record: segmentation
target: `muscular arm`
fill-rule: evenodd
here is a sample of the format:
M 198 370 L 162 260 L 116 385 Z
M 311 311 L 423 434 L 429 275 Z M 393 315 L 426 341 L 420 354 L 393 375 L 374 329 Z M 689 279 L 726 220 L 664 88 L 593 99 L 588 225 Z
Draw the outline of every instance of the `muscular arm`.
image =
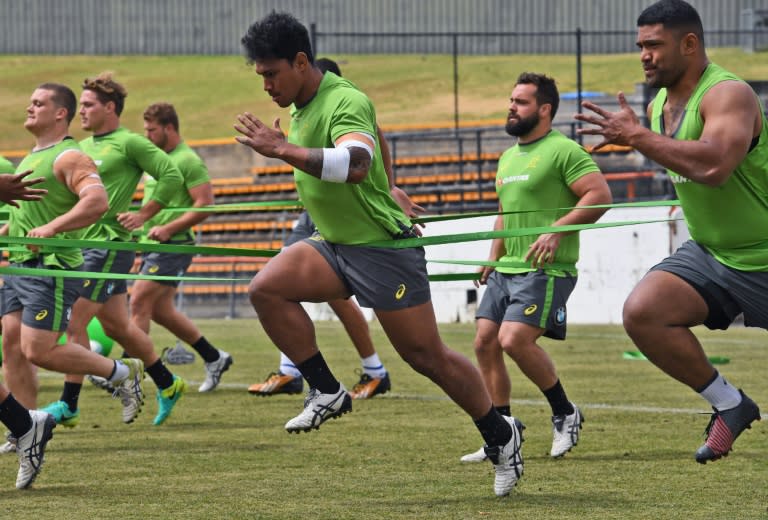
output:
M 747 84 L 736 81 L 724 81 L 711 88 L 703 97 L 700 106 L 700 114 L 704 123 L 702 134 L 697 140 L 679 140 L 656 133 L 642 126 L 622 94 L 619 95 L 620 112 L 611 113 L 587 101 L 582 105 L 601 117 L 579 114 L 576 118 L 600 127 L 578 130 L 580 134 L 602 135 L 605 139 L 597 147 L 609 144 L 621 144 L 631 146 L 649 158 L 667 168 L 693 181 L 711 186 L 718 186 L 724 183 L 747 153 L 753 136 L 758 133 L 761 122 L 759 105 L 754 93 Z
M 279 118 L 275 120 L 272 128 L 268 128 L 265 124 L 249 113 L 238 116 L 239 125 L 235 125 L 235 129 L 243 135 L 236 137 L 237 141 L 248 146 L 257 152 L 267 157 L 278 158 L 310 175 L 321 178 L 324 161 L 324 148 L 307 148 L 288 143 L 279 125 Z M 354 184 L 362 182 L 367 175 L 371 164 L 371 157 L 365 149 L 353 146 L 348 149 L 350 157 L 347 178 L 346 182 Z M 353 139 L 364 142 L 374 149 L 375 145 L 370 136 L 362 133 L 352 132 L 339 137 L 334 143 L 337 147 L 344 141 Z
M 148 238 L 161 241 L 167 241 L 176 234 L 186 230 L 206 219 L 210 213 L 202 212 L 186 212 L 176 219 L 162 226 L 153 227 L 148 234 Z M 214 203 L 214 197 L 211 182 L 207 182 L 188 189 L 188 191 L 193 201 L 193 207 L 201 207 L 210 205 Z
M 748 152 L 750 142 L 757 131 L 755 122 L 759 120 L 759 106 L 751 88 L 744 83 L 733 81 L 718 83 L 704 95 L 700 107 L 701 116 L 705 124 L 700 139 L 693 141 L 681 141 L 657 134 L 648 130 L 639 133 L 629 144 L 651 159 L 679 174 L 695 182 L 715 186 L 723 184 Z
M 54 164 L 54 174 L 59 181 L 66 185 L 68 189 L 79 197 L 79 201 L 68 211 L 43 226 L 30 230 L 27 236 L 34 237 L 50 238 L 59 233 L 84 228 L 96 222 L 108 209 L 108 201 L 106 192 L 97 171 L 97 167 L 89 157 L 80 151 L 70 151 L 60 156 Z

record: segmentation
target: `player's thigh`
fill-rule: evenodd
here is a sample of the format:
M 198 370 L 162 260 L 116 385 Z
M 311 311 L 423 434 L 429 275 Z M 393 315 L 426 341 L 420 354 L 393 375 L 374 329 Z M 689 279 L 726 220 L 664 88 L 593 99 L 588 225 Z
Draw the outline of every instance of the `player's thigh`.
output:
M 299 242 L 283 250 L 266 264 L 252 280 L 249 289 L 252 298 L 262 295 L 278 295 L 282 298 L 295 301 L 320 302 L 349 297 L 349 291 L 328 262 L 315 248 L 304 242 Z

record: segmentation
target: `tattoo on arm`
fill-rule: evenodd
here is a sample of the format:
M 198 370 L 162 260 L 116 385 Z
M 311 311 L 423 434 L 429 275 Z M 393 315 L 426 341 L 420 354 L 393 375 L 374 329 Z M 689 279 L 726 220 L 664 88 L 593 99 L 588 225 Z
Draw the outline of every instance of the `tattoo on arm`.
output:
M 372 160 L 368 152 L 362 148 L 353 146 L 349 148 L 350 155 L 349 174 L 349 180 L 357 179 L 357 183 L 366 176 L 371 165 Z
M 319 178 L 321 176 L 323 165 L 323 149 L 317 148 L 313 148 L 308 150 L 308 154 L 304 170 L 308 173 Z

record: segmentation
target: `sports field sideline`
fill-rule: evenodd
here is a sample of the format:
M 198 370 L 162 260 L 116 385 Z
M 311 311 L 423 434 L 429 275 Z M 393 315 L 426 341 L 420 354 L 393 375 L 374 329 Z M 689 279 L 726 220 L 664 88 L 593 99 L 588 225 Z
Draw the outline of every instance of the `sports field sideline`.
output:
M 45 469 L 30 492 L 17 492 L 10 483 L 18 463 L 15 456 L 0 456 L 8 482 L 0 488 L 4 519 L 28 516 L 67 518 L 491 518 L 672 518 L 699 519 L 723 516 L 748 519 L 768 517 L 768 426 L 761 421 L 741 436 L 728 458 L 701 466 L 692 459 L 710 415 L 699 398 L 645 361 L 627 360 L 621 356 L 634 348 L 620 326 L 571 326 L 566 342 L 544 341 L 574 399 L 587 418 L 579 445 L 562 460 L 550 460 L 551 425 L 547 406 L 534 386 L 508 362 L 513 382 L 512 412 L 525 423 L 525 475 L 508 498 L 498 499 L 493 496 L 491 464 L 461 464 L 458 457 L 479 447 L 481 440 L 470 420 L 431 383 L 406 366 L 393 351 L 376 322 L 371 325 L 375 342 L 392 378 L 392 392 L 367 401 L 355 401 L 353 412 L 308 434 L 288 435 L 282 425 L 302 408 L 303 395 L 264 397 L 251 396 L 244 389 L 277 368 L 278 355 L 256 320 L 237 320 L 198 320 L 201 329 L 218 347 L 230 352 L 236 361 L 213 394 L 198 394 L 195 383 L 163 427 L 150 425 L 157 406 L 148 400 L 136 423 L 127 426 L 120 421 L 120 404 L 95 387 L 85 386 L 81 400 L 82 421 L 73 430 L 58 426 L 47 453 Z M 764 331 L 738 328 L 724 334 L 698 329 L 708 354 L 730 359 L 718 369 L 740 383 L 765 410 L 768 394 L 761 368 L 768 362 Z M 339 322 L 317 322 L 318 340 L 335 374 L 348 385 L 357 380 L 358 359 Z M 445 342 L 472 358 L 473 325 L 441 324 Z M 60 391 L 60 375 L 41 372 L 40 403 L 50 402 Z M 175 372 L 199 384 L 204 370 L 200 361 L 174 367 Z M 159 328 L 151 332 L 158 348 L 173 344 L 167 332 Z M 147 395 L 155 395 L 151 381 L 146 379 Z

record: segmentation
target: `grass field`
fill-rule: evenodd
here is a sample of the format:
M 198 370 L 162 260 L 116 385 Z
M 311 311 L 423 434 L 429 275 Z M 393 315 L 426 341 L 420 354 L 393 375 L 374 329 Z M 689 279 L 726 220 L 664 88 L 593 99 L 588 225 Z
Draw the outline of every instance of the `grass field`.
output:
M 394 353 L 376 323 L 372 324 L 374 339 L 393 379 L 393 392 L 353 405 L 355 411 L 308 434 L 288 435 L 282 425 L 302 408 L 302 396 L 254 397 L 244 389 L 276 368 L 278 356 L 256 320 L 201 320 L 197 323 L 210 339 L 233 354 L 236 362 L 213 394 L 196 393 L 203 371 L 201 362 L 172 368 L 195 383 L 164 427 L 150 425 L 157 406 L 149 400 L 137 422 L 128 426 L 120 422 L 120 405 L 98 389 L 86 385 L 81 398 L 82 422 L 74 429 L 57 428 L 48 449 L 46 469 L 32 489 L 23 493 L 12 488 L 18 463 L 13 456 L 0 456 L 0 500 L 4 518 L 257 518 L 366 519 L 370 518 L 467 519 L 493 518 L 624 519 L 768 519 L 768 424 L 758 423 L 737 441 L 735 450 L 727 459 L 701 466 L 692 459 L 708 420 L 706 403 L 691 391 L 665 376 L 647 362 L 622 360 L 622 352 L 634 349 L 619 326 L 572 326 L 567 341 L 543 343 L 554 358 L 569 396 L 582 408 L 587 419 L 578 448 L 559 461 L 548 457 L 551 434 L 548 408 L 539 392 L 511 365 L 513 384 L 512 412 L 526 423 L 525 476 L 510 496 L 500 500 L 493 495 L 491 465 L 461 465 L 458 457 L 479 447 L 482 440 L 469 419 L 430 382 L 414 373 Z M 699 330 L 708 354 L 731 358 L 721 371 L 768 410 L 768 390 L 764 374 L 768 359 L 764 331 L 738 328 L 722 334 Z M 338 322 L 318 322 L 318 339 L 335 373 L 348 387 L 355 382 L 356 355 Z M 473 328 L 467 324 L 440 325 L 448 344 L 470 356 Z M 58 398 L 62 377 L 41 372 L 40 404 Z M 172 344 L 168 333 L 159 328 L 152 333 L 158 348 Z
M 175 104 L 181 116 L 183 135 L 189 140 L 233 137 L 232 125 L 237 114 L 247 110 L 270 122 L 281 116 L 287 129 L 288 111 L 277 108 L 262 90 L 262 83 L 242 57 L 234 56 L 34 56 L 0 55 L 0 153 L 28 148 L 32 140 L 22 126 L 30 94 L 37 85 L 50 81 L 68 84 L 79 94 L 83 79 L 105 70 L 112 70 L 129 91 L 122 120 L 125 126 L 138 131 L 142 128 L 142 112 L 151 102 L 168 101 Z M 446 123 L 454 120 L 454 105 L 452 57 L 444 55 L 337 55 L 332 57 L 340 63 L 345 76 L 356 82 L 375 102 L 379 123 L 385 128 L 406 124 Z M 504 56 L 461 56 L 459 60 L 459 114 L 461 120 L 499 119 L 506 113 L 508 96 L 518 73 L 528 70 L 547 73 L 557 79 L 561 93 L 576 89 L 575 55 L 508 55 Z M 620 90 L 632 92 L 643 77 L 637 54 L 584 55 L 583 64 L 583 90 L 615 93 Z M 768 79 L 768 63 L 765 53 L 746 54 L 738 49 L 711 49 L 710 58 L 747 79 Z M 73 135 L 79 139 L 85 137 L 76 118 L 72 125 Z

